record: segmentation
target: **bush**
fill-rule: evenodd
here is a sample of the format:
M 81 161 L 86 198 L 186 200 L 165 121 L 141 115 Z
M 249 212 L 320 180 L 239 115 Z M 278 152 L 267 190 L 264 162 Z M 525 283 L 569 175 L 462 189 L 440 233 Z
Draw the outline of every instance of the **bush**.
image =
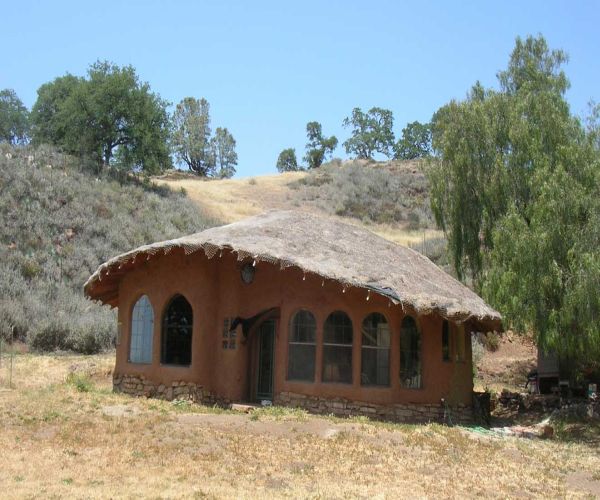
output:
M 500 345 L 500 335 L 495 332 L 488 332 L 483 338 L 484 345 L 487 350 L 491 352 L 494 352 L 498 350 Z
M 0 144 L 0 185 L 2 192 L 0 199 L 0 335 L 3 339 L 26 341 L 37 351 L 68 350 L 90 354 L 111 347 L 116 335 L 116 317 L 115 312 L 84 299 L 82 285 L 98 265 L 115 255 L 149 242 L 172 238 L 199 231 L 215 223 L 200 212 L 197 207 L 180 193 L 156 185 L 146 179 L 140 180 L 130 175 L 113 175 L 111 170 L 93 175 L 85 165 L 48 147 L 30 147 L 10 148 Z
M 434 226 L 429 204 L 427 180 L 423 172 L 413 163 L 409 164 L 394 162 L 381 164 L 358 161 L 345 162 L 333 161 L 311 171 L 305 177 L 289 184 L 296 192 L 296 196 L 305 202 L 315 202 L 322 209 L 330 213 L 359 219 L 365 222 L 404 224 L 411 230 Z

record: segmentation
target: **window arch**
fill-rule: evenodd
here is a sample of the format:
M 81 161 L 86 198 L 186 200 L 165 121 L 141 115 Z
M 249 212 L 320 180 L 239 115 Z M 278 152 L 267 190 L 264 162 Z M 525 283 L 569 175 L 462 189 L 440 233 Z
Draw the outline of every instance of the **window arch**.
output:
M 288 380 L 300 380 L 314 382 L 315 366 L 316 344 L 316 321 L 314 316 L 309 310 L 300 310 L 294 314 L 290 323 L 288 354 Z
M 151 303 L 146 295 L 142 295 L 137 301 L 133 307 L 131 319 L 129 362 L 134 363 L 152 363 L 152 357 L 154 313 Z
M 361 385 L 375 385 L 388 386 L 390 369 L 389 365 L 390 355 L 390 330 L 389 325 L 385 316 L 379 313 L 371 313 L 363 321 L 361 331 L 362 346 L 361 349 Z
M 186 366 L 191 364 L 191 355 L 193 320 L 193 315 L 192 308 L 188 301 L 181 295 L 175 295 L 171 300 L 165 311 L 163 319 L 161 350 L 161 362 L 165 364 L 178 365 L 182 365 Z
M 323 371 L 322 378 L 324 382 L 352 383 L 352 356 L 353 326 L 350 318 L 344 311 L 335 311 L 329 315 L 324 324 L 323 357 Z
M 406 316 L 402 322 L 400 336 L 400 374 L 401 384 L 407 388 L 421 388 L 422 384 L 421 338 L 421 336 L 415 320 L 410 316 Z

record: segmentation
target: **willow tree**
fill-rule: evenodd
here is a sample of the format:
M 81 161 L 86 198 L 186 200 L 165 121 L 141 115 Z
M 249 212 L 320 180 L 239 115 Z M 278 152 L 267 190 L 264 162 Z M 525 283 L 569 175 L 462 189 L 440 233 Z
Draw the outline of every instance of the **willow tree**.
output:
M 460 278 L 471 276 L 476 287 L 504 314 L 508 324 L 522 330 L 529 329 L 537 334 L 540 345 L 557 350 L 560 354 L 588 358 L 590 353 L 600 356 L 599 309 L 597 294 L 589 295 L 600 279 L 597 224 L 600 198 L 599 153 L 595 139 L 570 112 L 565 96 L 569 83 L 562 68 L 567 59 L 563 52 L 549 49 L 542 36 L 517 41 L 506 70 L 499 73 L 500 90 L 487 90 L 477 83 L 464 101 L 454 101 L 438 110 L 433 119 L 433 145 L 436 157 L 430 171 L 432 207 L 438 224 L 447 234 L 455 269 Z

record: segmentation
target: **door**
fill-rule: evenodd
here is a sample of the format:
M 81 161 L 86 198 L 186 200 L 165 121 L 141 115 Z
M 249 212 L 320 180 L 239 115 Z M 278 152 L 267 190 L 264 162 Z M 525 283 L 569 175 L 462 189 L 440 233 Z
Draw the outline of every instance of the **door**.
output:
M 258 334 L 258 352 L 257 375 L 256 396 L 257 400 L 272 400 L 273 396 L 273 365 L 274 351 L 275 329 L 275 319 L 265 321 L 260 325 Z

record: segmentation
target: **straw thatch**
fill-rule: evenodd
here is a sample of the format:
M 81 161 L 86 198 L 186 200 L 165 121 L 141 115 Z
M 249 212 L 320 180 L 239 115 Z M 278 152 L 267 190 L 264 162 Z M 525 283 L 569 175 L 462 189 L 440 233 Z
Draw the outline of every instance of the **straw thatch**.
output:
M 84 285 L 85 294 L 90 298 L 115 306 L 118 301 L 118 285 L 122 276 L 140 262 L 166 254 L 179 247 L 188 255 L 202 249 L 210 259 L 223 249 L 235 252 L 239 260 L 250 259 L 269 262 L 282 268 L 294 266 L 307 273 L 312 273 L 326 280 L 334 280 L 346 287 L 359 287 L 387 297 L 394 303 L 413 309 L 419 314 L 435 312 L 449 319 L 460 321 L 473 320 L 480 329 L 501 329 L 501 316 L 471 290 L 441 270 L 427 258 L 413 250 L 390 242 L 364 229 L 343 223 L 335 219 L 302 212 L 286 211 L 273 211 L 234 223 L 180 238 L 144 246 L 116 257 L 101 265 Z

